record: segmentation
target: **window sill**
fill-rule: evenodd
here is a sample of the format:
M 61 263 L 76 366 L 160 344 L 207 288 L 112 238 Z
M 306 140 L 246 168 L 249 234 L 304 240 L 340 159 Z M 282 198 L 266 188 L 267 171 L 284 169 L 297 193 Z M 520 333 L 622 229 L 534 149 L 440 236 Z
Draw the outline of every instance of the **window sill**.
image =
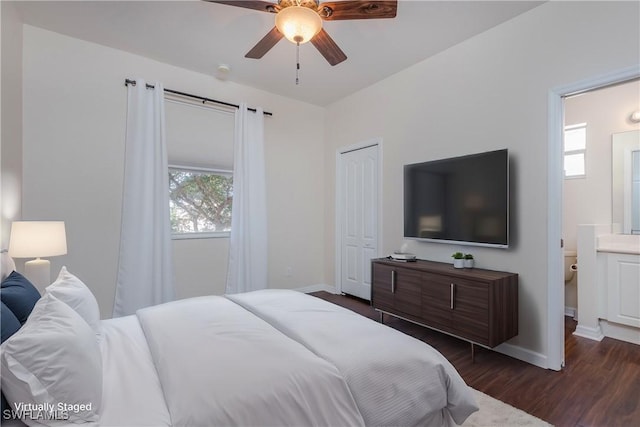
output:
M 180 240 L 201 239 L 209 239 L 226 238 L 230 238 L 230 232 L 202 232 L 200 233 L 172 233 L 171 237 L 173 241 L 174 240 Z

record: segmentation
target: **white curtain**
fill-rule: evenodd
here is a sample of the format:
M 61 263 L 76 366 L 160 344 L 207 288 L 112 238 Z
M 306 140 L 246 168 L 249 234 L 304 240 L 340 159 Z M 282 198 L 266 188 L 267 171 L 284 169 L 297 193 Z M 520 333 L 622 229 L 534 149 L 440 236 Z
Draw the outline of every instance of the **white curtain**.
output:
M 267 224 L 264 149 L 264 125 L 263 110 L 257 107 L 255 112 L 249 111 L 243 102 L 236 113 L 235 125 L 234 160 L 232 219 L 226 292 L 230 294 L 267 288 Z
M 171 252 L 171 234 L 169 212 L 168 169 L 165 136 L 164 100 L 163 87 L 161 83 L 153 83 L 154 89 L 148 88 L 144 80 L 138 78 L 136 85 L 128 84 L 125 154 L 125 165 L 119 261 L 113 317 L 117 317 L 132 314 L 141 308 L 173 300 L 174 296 L 172 257 Z

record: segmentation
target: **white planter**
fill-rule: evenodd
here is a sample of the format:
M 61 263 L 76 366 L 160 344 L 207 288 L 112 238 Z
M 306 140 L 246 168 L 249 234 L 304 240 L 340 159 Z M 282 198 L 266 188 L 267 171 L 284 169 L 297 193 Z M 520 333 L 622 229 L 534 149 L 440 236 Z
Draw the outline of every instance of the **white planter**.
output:
M 473 268 L 474 266 L 474 259 L 464 259 L 463 261 L 464 268 Z
M 454 268 L 464 268 L 464 259 L 455 259 L 454 258 L 453 263 Z

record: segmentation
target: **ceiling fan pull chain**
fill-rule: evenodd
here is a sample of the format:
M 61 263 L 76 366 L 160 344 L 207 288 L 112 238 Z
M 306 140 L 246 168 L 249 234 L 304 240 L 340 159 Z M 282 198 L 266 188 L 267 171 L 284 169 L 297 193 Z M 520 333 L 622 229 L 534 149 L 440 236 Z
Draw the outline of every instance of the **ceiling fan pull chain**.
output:
M 300 68 L 299 51 L 300 44 L 301 43 L 297 42 L 296 55 L 296 85 L 300 84 L 299 83 L 299 72 Z

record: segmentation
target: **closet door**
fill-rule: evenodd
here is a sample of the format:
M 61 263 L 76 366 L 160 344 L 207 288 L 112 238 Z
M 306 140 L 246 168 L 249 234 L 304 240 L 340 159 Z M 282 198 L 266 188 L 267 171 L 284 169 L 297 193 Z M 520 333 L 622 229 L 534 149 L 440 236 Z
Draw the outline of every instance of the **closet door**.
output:
M 371 298 L 371 259 L 377 257 L 378 242 L 378 149 L 376 145 L 339 154 L 339 182 L 341 198 L 340 215 L 341 228 L 340 233 L 341 272 L 340 285 L 342 292 L 368 300 Z

